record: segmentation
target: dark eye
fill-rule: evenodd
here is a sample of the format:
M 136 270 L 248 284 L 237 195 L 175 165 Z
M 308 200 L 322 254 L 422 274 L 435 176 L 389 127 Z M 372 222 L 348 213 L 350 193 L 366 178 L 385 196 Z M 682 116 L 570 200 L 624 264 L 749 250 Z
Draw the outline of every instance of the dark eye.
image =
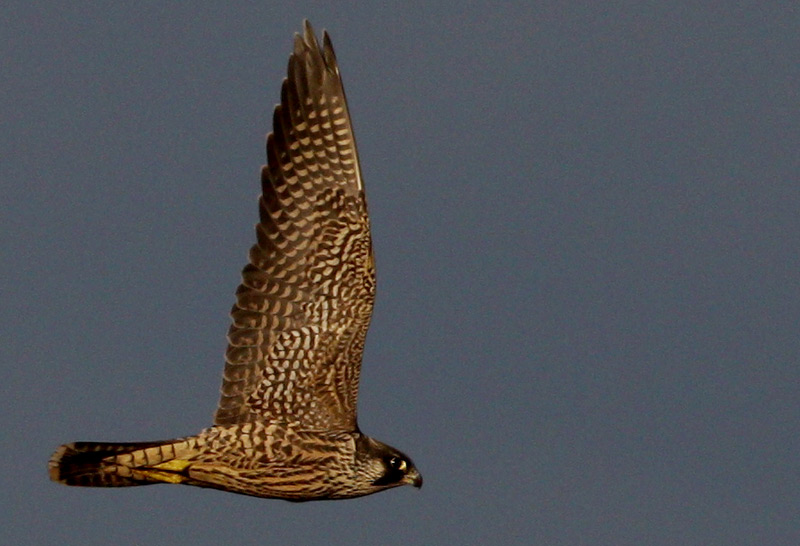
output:
M 391 469 L 400 471 L 404 472 L 407 467 L 406 461 L 401 458 L 397 457 L 393 457 L 389 459 L 389 466 Z

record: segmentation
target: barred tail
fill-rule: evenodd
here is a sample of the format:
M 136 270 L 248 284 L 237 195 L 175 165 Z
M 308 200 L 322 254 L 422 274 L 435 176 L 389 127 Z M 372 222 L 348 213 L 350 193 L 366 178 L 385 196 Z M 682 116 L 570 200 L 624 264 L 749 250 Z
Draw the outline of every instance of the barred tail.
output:
M 71 486 L 100 487 L 120 487 L 146 485 L 157 483 L 180 483 L 185 478 L 178 472 L 189 465 L 183 461 L 175 460 L 176 448 L 189 442 L 178 440 L 171 440 L 164 442 L 117 443 L 76 442 L 60 446 L 52 456 L 49 462 L 49 475 L 51 480 Z

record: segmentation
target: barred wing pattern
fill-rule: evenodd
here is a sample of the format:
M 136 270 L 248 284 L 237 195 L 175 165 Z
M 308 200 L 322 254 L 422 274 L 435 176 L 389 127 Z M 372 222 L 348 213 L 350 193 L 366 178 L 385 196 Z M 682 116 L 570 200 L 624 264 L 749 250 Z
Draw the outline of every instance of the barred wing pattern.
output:
M 310 25 L 306 22 L 303 36 L 296 35 L 287 77 L 282 84 L 281 103 L 274 109 L 273 132 L 267 139 L 267 164 L 262 170 L 262 194 L 259 200 L 260 222 L 256 227 L 258 243 L 250 250 L 250 262 L 244 269 L 233 310 L 220 402 L 215 419 L 217 426 L 263 420 L 294 423 L 307 430 L 357 430 L 356 407 L 361 358 L 374 300 L 375 278 L 368 217 L 352 127 L 336 59 L 326 32 L 321 49 Z

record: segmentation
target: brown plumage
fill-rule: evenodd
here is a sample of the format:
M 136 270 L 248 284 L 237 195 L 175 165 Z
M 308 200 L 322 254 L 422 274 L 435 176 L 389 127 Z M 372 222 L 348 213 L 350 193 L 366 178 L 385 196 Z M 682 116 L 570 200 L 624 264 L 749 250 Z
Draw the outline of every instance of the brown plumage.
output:
M 61 446 L 49 461 L 50 479 L 70 485 L 107 487 L 175 483 L 215 488 L 243 494 L 300 501 L 357 497 L 407 483 L 419 487 L 423 480 L 410 459 L 399 451 L 361 434 L 355 417 L 362 352 L 374 302 L 375 280 L 369 221 L 353 131 L 335 55 L 326 32 L 321 49 L 307 20 L 303 36 L 296 35 L 280 102 L 273 114 L 273 132 L 267 138 L 267 164 L 262 170 L 262 194 L 259 200 L 260 222 L 256 225 L 257 243 L 251 249 L 234 304 L 220 400 L 213 425 L 196 436 L 160 442 L 138 443 L 108 443 L 78 442 Z

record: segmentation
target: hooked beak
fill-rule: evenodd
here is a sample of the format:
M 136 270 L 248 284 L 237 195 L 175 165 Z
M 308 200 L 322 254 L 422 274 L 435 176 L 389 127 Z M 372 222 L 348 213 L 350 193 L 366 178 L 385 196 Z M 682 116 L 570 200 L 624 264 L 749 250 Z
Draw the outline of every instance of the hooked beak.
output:
M 412 485 L 417 488 L 421 488 L 423 483 L 423 479 L 420 473 L 413 467 L 410 472 L 407 473 L 403 480 L 404 484 Z

